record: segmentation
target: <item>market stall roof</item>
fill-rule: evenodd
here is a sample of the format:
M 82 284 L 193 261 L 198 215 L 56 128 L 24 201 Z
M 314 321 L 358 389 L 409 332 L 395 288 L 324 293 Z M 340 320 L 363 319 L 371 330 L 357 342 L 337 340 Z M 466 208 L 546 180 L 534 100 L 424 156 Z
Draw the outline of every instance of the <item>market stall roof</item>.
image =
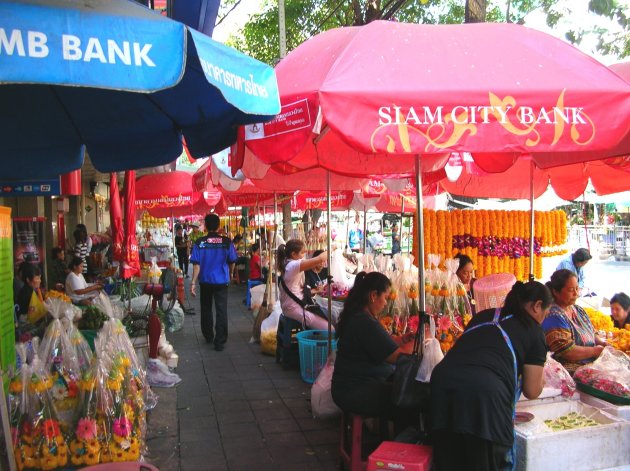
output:
M 102 172 L 155 166 L 172 162 L 182 153 L 182 135 L 193 157 L 203 157 L 228 146 L 236 139 L 236 125 L 269 120 L 279 111 L 277 86 L 273 69 L 190 28 L 150 10 L 135 2 L 124 0 L 35 0 L 0 2 L 0 30 L 4 36 L 0 58 L 0 138 L 3 143 L 3 179 L 54 177 L 81 167 L 86 147 L 96 168 Z

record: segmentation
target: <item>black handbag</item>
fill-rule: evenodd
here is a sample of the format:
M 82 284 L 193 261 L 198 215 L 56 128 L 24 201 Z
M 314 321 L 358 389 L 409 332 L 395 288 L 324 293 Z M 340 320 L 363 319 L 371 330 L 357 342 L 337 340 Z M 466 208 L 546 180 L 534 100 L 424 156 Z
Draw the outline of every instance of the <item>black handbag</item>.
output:
M 424 339 L 424 322 L 419 322 L 418 329 L 415 336 L 413 350 L 411 354 L 402 354 L 397 358 L 396 365 L 393 377 L 392 394 L 392 400 L 395 406 L 402 408 L 417 408 L 421 407 L 428 397 L 429 388 L 427 383 L 423 383 L 415 379 L 422 359 L 422 353 L 420 347 Z

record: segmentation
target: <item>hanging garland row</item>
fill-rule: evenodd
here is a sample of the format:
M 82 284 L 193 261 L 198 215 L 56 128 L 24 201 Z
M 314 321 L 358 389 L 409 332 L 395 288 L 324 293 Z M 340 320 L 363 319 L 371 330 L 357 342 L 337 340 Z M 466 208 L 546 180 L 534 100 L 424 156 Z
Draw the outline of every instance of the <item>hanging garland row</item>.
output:
M 442 259 L 453 257 L 456 253 L 464 253 L 472 259 L 475 267 L 475 276 L 479 278 L 489 274 L 505 272 L 512 273 L 520 280 L 527 280 L 529 273 L 529 251 L 530 213 L 526 211 L 474 210 L 437 211 L 424 209 L 423 213 L 424 217 L 425 253 L 425 266 L 427 266 L 427 255 L 431 253 L 441 255 Z M 542 279 L 542 258 L 566 253 L 567 231 L 567 216 L 562 210 L 554 211 L 535 211 L 534 226 L 534 274 L 537 279 Z M 417 242 L 414 237 L 414 253 Z

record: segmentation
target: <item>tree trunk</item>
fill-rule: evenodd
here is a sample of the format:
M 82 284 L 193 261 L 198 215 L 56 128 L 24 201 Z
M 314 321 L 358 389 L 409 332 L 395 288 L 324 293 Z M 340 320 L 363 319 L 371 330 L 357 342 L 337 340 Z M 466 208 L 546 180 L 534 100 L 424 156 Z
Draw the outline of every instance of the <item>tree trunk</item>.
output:
M 487 0 L 466 0 L 465 11 L 465 23 L 478 23 L 486 21 L 486 16 Z
M 361 5 L 359 0 L 352 0 L 352 6 L 354 17 L 353 25 L 356 26 L 360 26 L 364 24 L 364 19 L 363 17 Z

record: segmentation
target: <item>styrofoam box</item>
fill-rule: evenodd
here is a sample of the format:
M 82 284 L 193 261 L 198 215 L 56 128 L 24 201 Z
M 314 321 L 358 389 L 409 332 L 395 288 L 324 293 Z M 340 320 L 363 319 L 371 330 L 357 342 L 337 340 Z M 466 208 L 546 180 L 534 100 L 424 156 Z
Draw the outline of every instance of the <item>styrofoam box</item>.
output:
M 530 412 L 535 416 L 531 422 L 515 425 L 517 458 L 516 469 L 520 471 L 532 471 L 562 469 L 574 471 L 599 470 L 625 466 L 630 463 L 630 422 L 611 415 L 601 410 L 578 401 L 567 401 L 527 406 L 519 404 L 516 409 L 520 412 Z M 544 420 L 557 418 L 572 412 L 576 412 L 593 419 L 602 425 L 554 432 L 544 425 Z
M 630 420 L 630 405 L 619 405 L 613 404 L 607 401 L 590 395 L 584 392 L 580 392 L 580 401 L 584 403 L 603 410 L 608 413 L 614 416 L 619 417 L 626 420 Z

